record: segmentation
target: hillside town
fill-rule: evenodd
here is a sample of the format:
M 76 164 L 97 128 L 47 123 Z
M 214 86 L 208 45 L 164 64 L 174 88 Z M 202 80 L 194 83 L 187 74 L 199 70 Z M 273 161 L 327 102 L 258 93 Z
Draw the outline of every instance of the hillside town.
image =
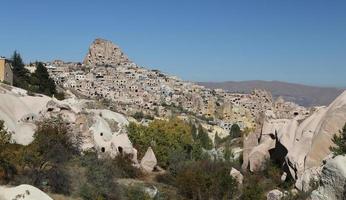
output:
M 85 153 L 92 151 L 103 161 L 128 158 L 126 165 L 114 164 L 124 170 L 122 177 L 131 177 L 131 182 L 136 182 L 138 177 L 126 170 L 134 170 L 146 177 L 172 176 L 174 163 L 169 160 L 183 155 L 185 160 L 179 162 L 185 163 L 195 162 L 202 167 L 206 155 L 209 164 L 220 162 L 224 165 L 222 175 L 229 173 L 228 179 L 229 186 L 238 185 L 230 191 L 239 191 L 242 196 L 247 195 L 247 189 L 253 192 L 251 176 L 258 176 L 269 183 L 265 188 L 267 199 L 281 199 L 285 196 L 311 194 L 313 200 L 327 194 L 332 197 L 336 190 L 338 194 L 343 188 L 330 188 L 330 182 L 342 168 L 345 156 L 338 156 L 334 160 L 331 156 L 333 142 L 332 135 L 342 128 L 345 120 L 346 92 L 342 94 L 328 106 L 307 108 L 285 100 L 281 97 L 273 98 L 270 92 L 256 89 L 250 93 L 233 93 L 220 89 L 210 89 L 192 82 L 186 81 L 159 71 L 140 66 L 129 60 L 119 47 L 111 42 L 103 39 L 96 39 L 91 45 L 83 63 L 58 61 L 22 64 L 20 56 L 16 51 L 12 59 L 0 58 L 0 101 L 0 119 L 14 143 L 7 142 L 6 145 L 21 145 L 22 151 L 17 155 L 26 157 L 26 151 L 37 151 L 30 146 L 36 145 L 40 123 L 47 122 L 50 126 L 66 126 L 66 132 L 71 131 L 71 140 L 78 140 L 78 150 Z M 45 199 L 50 199 L 45 193 L 30 185 L 21 185 L 12 189 L 18 194 L 25 189 Z M 161 193 L 165 193 L 163 186 L 152 188 L 142 185 L 145 190 L 144 194 L 150 196 L 152 200 Z M 50 137 L 46 135 L 61 128 L 55 127 L 48 130 L 44 129 L 41 142 Z M 339 166 L 333 174 L 325 175 L 323 170 L 330 170 L 330 165 Z M 39 180 L 50 180 L 50 187 L 55 187 L 56 178 L 43 177 Z M 320 180 L 326 182 L 326 186 L 313 186 L 309 184 Z M 130 187 L 119 179 L 117 183 L 126 190 Z M 106 194 L 110 196 L 114 193 L 114 187 L 109 187 Z M 31 184 L 45 190 L 43 182 Z M 62 94 L 57 90 L 62 90 L 63 98 L 58 100 L 54 95 Z M 290 191 L 285 191 L 283 184 L 290 184 Z M 180 172 L 184 178 L 184 183 L 191 179 Z M 93 165 L 100 161 L 94 160 L 89 166 L 94 170 Z M 16 165 L 21 166 L 22 162 L 15 158 Z M 0 187 L 0 192 L 5 190 L 8 195 L 8 188 Z M 77 167 L 86 169 L 82 161 Z M 187 185 L 177 186 L 179 190 L 185 189 Z M 274 173 L 268 178 L 264 173 Z M 15 83 L 23 88 L 12 87 Z M 342 185 L 342 180 L 333 182 Z M 254 196 L 264 196 L 263 192 Z M 23 77 L 17 81 L 21 72 Z M 82 158 L 89 156 L 77 154 Z M 150 182 L 143 182 L 141 184 L 153 184 Z M 30 173 L 36 173 L 32 167 Z M 25 170 L 20 173 L 25 177 Z M 89 184 L 94 181 L 88 178 Z M 97 193 L 88 195 L 95 197 Z
M 179 115 L 192 115 L 220 127 L 225 131 L 229 131 L 230 127 L 235 123 L 243 129 L 247 128 L 251 129 L 255 128 L 258 121 L 263 113 L 275 118 L 292 118 L 296 115 L 306 115 L 310 112 L 303 107 L 290 102 L 286 102 L 281 98 L 274 101 L 270 93 L 262 90 L 255 90 L 250 94 L 230 93 L 220 89 L 212 90 L 196 84 L 192 82 L 184 81 L 174 76 L 168 75 L 158 70 L 151 70 L 137 65 L 128 59 L 118 46 L 109 41 L 101 39 L 96 39 L 89 49 L 89 51 L 83 63 L 69 63 L 57 60 L 46 64 L 46 67 L 56 83 L 66 89 L 69 89 L 87 98 L 107 100 L 111 102 L 112 108 L 116 111 L 128 115 L 132 115 L 142 111 L 146 116 L 167 117 L 174 115 L 174 110 L 178 110 Z M 25 66 L 29 71 L 33 71 L 32 66 Z

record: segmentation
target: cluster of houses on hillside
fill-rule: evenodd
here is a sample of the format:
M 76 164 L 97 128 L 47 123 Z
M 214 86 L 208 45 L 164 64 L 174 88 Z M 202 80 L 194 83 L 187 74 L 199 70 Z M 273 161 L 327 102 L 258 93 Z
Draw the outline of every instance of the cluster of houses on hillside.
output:
M 216 124 L 228 131 L 233 123 L 237 123 L 241 128 L 250 127 L 254 127 L 261 112 L 268 110 L 272 110 L 283 115 L 291 116 L 293 110 L 297 110 L 298 106 L 294 104 L 287 106 L 279 106 L 281 109 L 275 109 L 270 94 L 263 91 L 257 90 L 250 94 L 238 94 L 226 92 L 220 89 L 214 90 L 209 89 L 191 82 L 183 81 L 174 76 L 170 76 L 157 70 L 150 70 L 140 67 L 133 63 L 124 63 L 117 66 L 85 66 L 79 63 L 65 63 L 61 61 L 55 61 L 46 65 L 51 76 L 57 84 L 90 98 L 107 100 L 111 102 L 114 109 L 128 115 L 132 115 L 138 112 L 142 112 L 146 115 L 165 117 L 170 117 L 176 110 L 180 114 L 191 114 Z
M 246 94 L 228 93 L 221 89 L 212 90 L 191 82 L 183 81 L 176 77 L 168 75 L 157 70 L 149 70 L 138 66 L 131 62 L 122 63 L 116 66 L 87 66 L 81 63 L 67 62 L 57 60 L 50 63 L 44 63 L 50 75 L 58 85 L 89 98 L 106 100 L 110 102 L 112 107 L 119 112 L 129 115 L 133 115 L 140 112 L 147 116 L 169 117 L 175 114 L 191 114 L 215 124 L 228 131 L 235 122 L 242 128 L 248 127 L 251 128 L 255 126 L 262 113 L 270 111 L 275 115 L 282 118 L 291 118 L 297 114 L 306 114 L 306 109 L 295 104 L 280 99 L 274 102 L 269 92 L 257 90 L 250 94 Z M 5 82 L 9 84 L 13 84 L 13 74 L 10 60 L 0 57 L 0 81 Z M 24 67 L 30 72 L 33 73 L 37 67 L 33 64 L 29 64 Z

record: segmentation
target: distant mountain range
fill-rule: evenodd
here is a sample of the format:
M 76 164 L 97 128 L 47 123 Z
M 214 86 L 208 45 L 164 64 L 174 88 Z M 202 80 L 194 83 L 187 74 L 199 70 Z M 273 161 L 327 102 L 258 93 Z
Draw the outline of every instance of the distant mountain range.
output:
M 287 101 L 291 101 L 303 106 L 309 106 L 328 105 L 338 96 L 344 91 L 344 89 L 329 87 L 322 87 L 310 86 L 299 84 L 282 82 L 278 81 L 259 81 L 243 81 L 237 82 L 233 81 L 219 82 L 197 82 L 197 84 L 202 85 L 209 88 L 214 89 L 220 88 L 230 92 L 249 93 L 255 89 L 263 89 L 267 90 L 271 92 L 274 98 L 281 96 Z

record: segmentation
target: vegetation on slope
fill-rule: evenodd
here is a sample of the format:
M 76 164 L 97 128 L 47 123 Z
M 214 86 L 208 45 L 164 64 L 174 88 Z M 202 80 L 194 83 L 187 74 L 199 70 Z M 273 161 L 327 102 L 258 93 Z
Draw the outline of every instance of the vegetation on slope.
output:
M 334 156 L 341 155 L 345 155 L 346 153 L 346 123 L 343 128 L 340 132 L 340 135 L 334 135 L 333 139 L 332 139 L 335 145 L 335 146 L 330 148 L 331 151 L 333 152 Z
M 63 99 L 64 97 L 63 93 L 57 92 L 55 82 L 49 76 L 48 72 L 46 68 L 42 62 L 35 62 L 36 68 L 35 72 L 31 74 L 25 67 L 24 63 L 19 53 L 15 51 L 11 58 L 12 62 L 13 70 L 13 85 L 17 87 L 22 88 L 31 92 L 43 94 L 50 96 L 55 95 L 59 99 Z

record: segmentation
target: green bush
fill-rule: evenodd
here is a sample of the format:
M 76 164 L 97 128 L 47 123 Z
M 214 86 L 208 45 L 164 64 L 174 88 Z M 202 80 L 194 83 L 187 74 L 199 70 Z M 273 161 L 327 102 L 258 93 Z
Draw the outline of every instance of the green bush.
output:
M 134 123 L 130 123 L 128 127 L 128 134 L 131 141 L 133 142 L 134 146 L 138 151 L 138 156 L 139 158 L 143 157 L 148 147 L 152 147 L 158 160 L 158 164 L 166 169 L 168 167 L 169 163 L 168 164 L 169 154 L 173 151 L 178 150 L 182 151 L 183 150 L 188 151 L 189 147 L 193 147 L 193 141 L 191 132 L 191 128 L 188 124 L 177 118 L 173 118 L 167 121 L 165 120 L 155 120 L 150 123 L 149 126 L 138 125 Z
M 67 127 L 63 121 L 59 118 L 51 118 L 37 123 L 37 129 L 34 134 L 34 141 L 23 149 L 23 162 L 26 167 L 21 176 L 19 181 L 17 182 L 26 181 L 22 183 L 30 183 L 42 189 L 48 188 L 49 190 L 57 193 L 68 194 L 70 193 L 70 186 L 71 180 L 64 166 L 72 158 L 79 155 L 79 143 L 78 139 L 74 138 L 71 132 L 69 132 Z
M 144 191 L 141 187 L 137 186 L 132 186 L 125 188 L 125 198 L 129 200 L 151 200 L 152 198 L 146 193 Z
M 199 125 L 198 130 L 197 141 L 199 141 L 202 147 L 207 150 L 211 150 L 213 148 L 213 144 L 211 139 L 209 138 L 208 134 L 203 128 L 201 125 Z
M 260 176 L 252 175 L 248 175 L 247 177 L 246 175 L 245 181 L 243 186 L 241 199 L 244 200 L 264 200 L 266 199 L 264 190 L 264 186 L 262 185 L 263 181 L 263 180 Z
M 98 159 L 97 153 L 95 151 L 86 152 L 81 159 L 82 166 L 86 167 L 86 177 L 87 181 L 84 183 L 82 185 L 79 193 L 82 198 L 86 200 L 102 199 L 109 200 L 118 199 L 118 187 L 114 180 L 115 178 L 114 172 L 112 169 L 112 163 L 110 159 Z
M 231 126 L 230 135 L 232 139 L 235 138 L 241 137 L 241 132 L 240 128 L 238 124 L 234 124 Z
M 229 175 L 230 167 L 227 163 L 207 160 L 203 161 L 196 161 L 186 162 L 184 166 L 177 172 L 176 179 L 176 185 L 182 195 L 189 199 L 196 199 L 200 200 L 207 199 L 234 199 L 237 189 L 237 184 L 234 178 Z
M 340 134 L 339 136 L 335 135 L 334 136 L 332 140 L 333 141 L 335 145 L 334 147 L 330 147 L 330 150 L 333 152 L 334 156 L 341 155 L 345 155 L 346 153 L 346 124 L 345 124 L 342 130 L 341 132 L 340 130 Z

